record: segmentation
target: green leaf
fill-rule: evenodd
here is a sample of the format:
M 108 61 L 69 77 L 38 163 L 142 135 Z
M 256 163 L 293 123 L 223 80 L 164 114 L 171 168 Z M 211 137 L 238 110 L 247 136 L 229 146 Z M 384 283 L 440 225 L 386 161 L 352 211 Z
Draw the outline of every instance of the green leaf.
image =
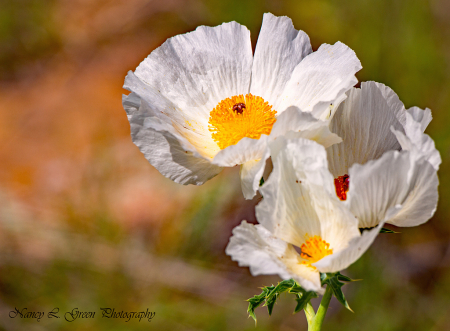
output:
M 318 295 L 314 292 L 310 291 L 312 292 L 306 292 L 302 294 L 297 294 L 296 302 L 297 300 L 297 305 L 295 308 L 294 313 L 296 313 L 304 309 L 307 303 L 310 302 L 311 299 L 317 297 Z
M 344 284 L 339 281 L 337 277 L 332 277 L 334 278 L 330 278 L 327 282 L 327 286 L 331 286 L 332 287 L 333 293 L 337 299 L 344 307 L 353 312 L 353 311 L 350 307 L 341 289 Z
M 334 277 L 335 275 L 335 273 L 320 273 L 321 285 L 327 284 L 328 280 Z
M 337 279 L 341 282 L 351 282 L 360 281 L 360 279 L 352 279 L 347 276 L 343 275 L 340 272 L 336 273 L 336 275 Z
M 251 298 L 247 300 L 249 303 L 248 309 L 247 311 L 250 317 L 251 316 L 255 321 L 257 320 L 254 311 L 258 306 L 260 306 L 263 301 L 265 301 L 267 295 L 274 287 L 272 286 L 270 287 L 264 287 L 262 293 Z
M 306 292 L 306 290 L 301 287 L 301 286 L 296 283 L 295 283 L 293 287 L 289 289 L 289 293 L 298 293 L 302 294 Z
M 259 186 L 262 186 L 264 183 L 265 182 L 263 177 L 261 177 L 260 181 Z
M 266 301 L 265 306 L 267 306 L 268 312 L 270 316 L 271 316 L 273 309 L 274 306 L 277 298 L 278 298 L 278 293 L 274 295 L 269 299 L 269 297 Z
M 382 228 L 380 231 L 380 233 L 390 233 L 394 234 L 399 233 L 401 232 L 397 232 L 387 228 Z
M 255 314 L 254 311 L 254 310 L 257 306 L 252 305 L 252 303 L 249 303 L 248 309 L 247 312 L 249 315 L 250 316 L 254 319 L 254 320 L 256 324 L 257 319 Z
M 291 293 L 296 295 L 297 306 L 296 307 L 294 313 L 296 313 L 304 308 L 309 301 L 313 298 L 318 297 L 317 293 L 311 291 L 307 291 L 300 286 L 295 280 L 291 279 L 279 282 L 276 286 L 271 286 L 263 287 L 261 293 L 247 300 L 249 304 L 247 311 L 249 315 L 254 319 L 256 324 L 257 319 L 255 313 L 255 309 L 261 305 L 265 301 L 263 306 L 267 306 L 268 312 L 270 316 L 273 311 L 274 306 L 280 294 L 286 292 Z M 334 276 L 334 273 L 329 275 Z
M 264 287 L 262 293 L 253 297 L 248 299 L 247 301 L 253 304 L 258 305 L 264 301 L 268 292 L 268 287 Z
M 270 315 L 271 315 L 275 303 L 279 295 L 280 294 L 287 291 L 291 288 L 296 284 L 294 280 L 290 279 L 291 280 L 285 280 L 281 282 L 277 283 L 279 284 L 273 288 L 266 297 L 266 302 L 263 306 L 267 306 L 269 314 Z
M 280 281 L 276 287 L 267 295 L 267 300 L 271 300 L 273 296 L 277 296 L 281 293 L 285 292 L 292 288 L 297 283 L 292 279 L 288 279 L 290 280 L 285 280 L 281 282 Z
M 380 231 L 379 233 L 389 233 L 394 234 L 399 233 L 401 232 L 397 232 L 390 229 L 386 228 L 383 227 Z M 370 227 L 368 228 L 361 228 L 359 229 L 361 233 L 362 233 L 367 230 L 371 230 L 375 228 L 376 227 Z
M 339 272 L 336 273 L 324 273 L 320 275 L 322 285 L 330 286 L 333 291 L 333 293 L 337 300 L 349 310 L 353 312 L 348 303 L 343 293 L 341 288 L 346 284 L 344 283 L 356 281 L 344 275 Z

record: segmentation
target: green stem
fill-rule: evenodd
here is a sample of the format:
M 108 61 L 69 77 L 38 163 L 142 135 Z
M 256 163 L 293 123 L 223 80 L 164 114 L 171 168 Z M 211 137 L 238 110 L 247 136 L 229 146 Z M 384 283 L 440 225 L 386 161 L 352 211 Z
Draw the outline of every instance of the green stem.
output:
M 322 326 L 323 321 L 331 299 L 332 295 L 332 287 L 328 285 L 327 284 L 326 290 L 319 307 L 315 316 L 312 321 L 312 322 L 309 326 L 308 331 L 320 331 Z
M 307 319 L 308 325 L 308 329 L 312 327 L 313 321 L 314 321 L 315 313 L 314 309 L 310 302 L 309 301 L 304 309 L 305 314 Z

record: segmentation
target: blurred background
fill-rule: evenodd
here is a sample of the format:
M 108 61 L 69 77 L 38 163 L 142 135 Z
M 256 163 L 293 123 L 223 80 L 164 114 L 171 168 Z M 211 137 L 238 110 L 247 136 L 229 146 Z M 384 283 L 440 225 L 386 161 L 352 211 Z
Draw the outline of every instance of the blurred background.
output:
M 264 308 L 257 309 L 258 324 L 248 317 L 246 299 L 260 292 L 259 287 L 280 281 L 276 276 L 252 277 L 247 268 L 240 268 L 224 252 L 233 227 L 244 219 L 255 223 L 254 207 L 259 200 L 245 201 L 242 196 L 237 168 L 227 169 L 203 186 L 180 186 L 163 177 L 145 159 L 131 141 L 128 122 L 121 104 L 122 86 L 127 70 L 133 70 L 153 50 L 171 36 L 194 30 L 199 24 L 212 26 L 234 20 L 249 27 L 255 46 L 264 11 L 291 17 L 296 28 L 309 34 L 314 50 L 322 43 L 343 42 L 355 50 L 364 67 L 357 75 L 360 81 L 374 80 L 392 87 L 407 106 L 431 107 L 434 119 L 426 131 L 435 141 L 443 159 L 440 172 L 440 202 L 435 216 L 421 227 L 400 229 L 401 233 L 380 235 L 367 254 L 343 273 L 363 281 L 343 287 L 354 314 L 347 311 L 333 299 L 323 330 L 450 330 L 450 171 L 450 2 L 446 0 L 423 0 L 267 1 L 218 0 L 0 0 L 0 330 L 307 330 L 303 313 L 292 315 L 295 303 L 292 297 L 281 296 L 270 318 Z M 61 316 L 74 308 L 84 311 L 97 311 L 96 318 L 68 322 L 63 319 L 12 319 L 7 316 L 14 307 L 47 312 L 58 306 Z M 144 321 L 100 318 L 100 307 L 114 308 L 118 311 L 155 311 L 156 315 L 151 322 Z

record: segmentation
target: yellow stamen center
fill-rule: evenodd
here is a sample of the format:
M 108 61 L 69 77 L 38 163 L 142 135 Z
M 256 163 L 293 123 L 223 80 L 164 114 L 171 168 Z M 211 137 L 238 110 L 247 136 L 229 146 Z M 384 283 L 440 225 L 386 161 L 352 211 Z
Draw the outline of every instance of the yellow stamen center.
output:
M 301 257 L 307 260 L 302 262 L 304 264 L 312 264 L 333 253 L 333 249 L 329 249 L 330 244 L 325 241 L 319 236 L 313 236 L 306 241 L 301 247 Z
M 270 135 L 272 127 L 276 120 L 275 116 L 277 112 L 262 98 L 251 94 L 241 95 L 231 97 L 223 100 L 211 111 L 209 121 L 209 131 L 212 132 L 212 138 L 218 145 L 222 149 L 235 144 L 245 137 L 255 139 L 259 139 L 262 134 Z

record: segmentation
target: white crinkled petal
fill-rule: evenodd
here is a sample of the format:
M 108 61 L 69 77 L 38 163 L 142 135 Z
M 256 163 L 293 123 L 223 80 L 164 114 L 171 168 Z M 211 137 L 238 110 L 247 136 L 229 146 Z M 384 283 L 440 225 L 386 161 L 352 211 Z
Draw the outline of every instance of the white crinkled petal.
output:
M 396 93 L 389 87 L 381 83 L 372 81 L 364 82 L 361 84 L 361 88 L 364 89 L 364 84 L 367 90 L 366 93 L 370 94 L 371 89 L 381 93 L 385 102 L 387 103 L 387 107 L 395 114 L 399 122 L 400 122 L 403 126 L 406 120 L 405 115 L 406 114 L 404 105 L 401 101 Z M 379 99 L 375 102 L 379 101 Z
M 277 17 L 267 12 L 263 17 L 262 27 L 259 35 L 255 51 L 252 72 L 251 93 L 262 97 L 272 105 L 277 104 L 278 100 L 282 93 L 287 82 L 290 78 L 294 69 L 303 58 L 312 52 L 309 38 L 306 33 L 295 29 L 290 18 L 286 17 Z M 282 111 L 282 109 L 274 108 L 278 111 Z
M 275 235 L 284 240 L 299 247 L 309 238 L 316 235 L 320 236 L 330 244 L 332 248 L 340 249 L 344 245 L 352 238 L 358 234 L 357 222 L 354 217 L 340 202 L 336 196 L 333 183 L 333 178 L 328 171 L 325 149 L 315 142 L 303 139 L 287 140 L 281 137 L 270 144 L 274 168 L 269 178 L 260 190 L 264 198 L 256 208 L 256 216 L 259 222 Z
M 314 141 L 325 147 L 328 147 L 332 145 L 340 143 L 342 140 L 340 137 L 333 133 L 329 130 L 328 126 L 324 125 L 325 126 L 320 126 L 314 129 L 297 132 L 289 131 L 291 132 L 286 133 L 285 137 L 289 139 L 294 139 L 303 138 L 309 140 Z
M 269 177 L 261 188 L 259 189 L 264 199 L 256 206 L 256 217 L 258 221 L 262 225 L 277 237 L 283 240 L 299 247 L 306 241 L 309 235 L 320 234 L 320 223 L 316 213 L 312 205 L 308 190 L 298 182 L 292 162 L 292 155 L 286 150 L 287 142 L 283 137 L 280 137 L 270 144 L 272 163 L 273 161 L 273 169 Z
M 322 44 L 317 51 L 305 57 L 295 68 L 290 79 L 286 85 L 281 97 L 274 107 L 278 112 L 291 106 L 296 106 L 303 111 L 310 112 L 318 119 L 325 120 L 331 116 L 336 108 L 346 97 L 345 92 L 357 83 L 355 73 L 361 69 L 361 64 L 353 50 L 338 41 L 335 45 Z
M 257 191 L 259 187 L 260 181 L 263 175 L 265 167 L 266 162 L 270 155 L 268 148 L 266 152 L 262 159 L 247 162 L 241 165 L 240 173 L 241 181 L 241 185 L 243 193 L 245 199 L 251 199 L 255 196 Z
M 189 184 L 201 185 L 218 174 L 222 168 L 212 164 L 208 161 L 202 158 L 198 158 L 183 148 L 180 143 L 170 132 L 164 131 L 157 131 L 150 128 L 142 128 L 136 135 L 135 143 L 148 160 L 161 174 L 175 182 L 186 185 Z
M 303 112 L 298 108 L 294 106 L 291 106 L 278 116 L 270 134 L 269 138 L 274 139 L 280 136 L 286 136 L 290 130 L 291 131 L 290 138 L 303 138 L 313 140 L 326 147 L 333 145 L 342 141 L 340 137 L 330 131 L 327 122 L 318 120 L 309 113 Z
M 190 146 L 194 149 L 193 151 L 197 156 L 201 156 L 208 159 L 212 159 L 212 155 L 215 155 L 219 149 L 217 145 L 211 138 L 209 132 L 206 136 L 202 132 L 193 130 L 193 127 L 187 126 L 185 127 L 172 120 L 174 114 L 183 112 L 169 100 L 140 80 L 131 70 L 126 77 L 124 88 L 133 91 L 123 102 L 129 102 L 126 104 L 124 103 L 124 108 L 131 108 L 128 104 L 132 99 L 134 104 L 138 103 L 137 98 L 141 99 L 140 100 L 141 107 L 145 107 L 145 113 L 141 108 L 139 114 L 142 120 L 146 117 L 155 117 L 159 119 L 168 126 L 172 127 L 171 132 L 183 136 L 183 140 L 188 141 Z M 172 119 L 168 114 L 171 113 L 167 110 L 171 110 Z
M 348 169 L 355 163 L 363 164 L 370 160 L 377 159 L 390 150 L 400 150 L 400 146 L 395 135 L 390 131 L 391 125 L 397 130 L 403 131 L 402 123 L 404 123 L 406 110 L 396 94 L 388 87 L 382 84 L 374 82 L 363 82 L 360 89 L 354 88 L 349 91 L 347 99 L 340 105 L 330 123 L 331 130 L 343 139 L 342 143 L 333 145 L 327 149 L 330 170 L 335 177 L 341 176 L 348 173 Z
M 122 103 L 125 110 L 127 114 L 128 120 L 130 120 L 133 114 L 137 112 L 139 109 L 141 102 L 141 100 L 138 95 L 134 93 L 130 93 L 129 95 L 122 95 Z
M 252 63 L 252 50 L 250 38 L 250 33 L 247 28 L 235 22 L 231 22 L 215 27 L 200 26 L 193 32 L 169 38 L 165 43 L 150 54 L 136 69 L 135 76 L 144 84 L 139 86 L 130 74 L 127 76 L 124 87 L 137 94 L 149 104 L 160 104 L 157 111 L 162 112 L 169 117 L 176 128 L 186 136 L 202 155 L 212 157 L 218 150 L 218 146 L 212 139 L 211 134 L 208 129 L 208 123 L 210 112 L 221 100 L 236 95 L 249 93 Z M 166 104 L 161 103 L 163 99 L 171 101 Z
M 297 178 L 303 182 L 308 188 L 312 185 L 322 187 L 327 194 L 337 199 L 335 191 L 334 179 L 328 169 L 327 157 L 325 148 L 317 143 L 313 141 L 300 138 L 300 139 L 287 140 L 286 153 L 293 156 L 291 156 L 296 175 Z
M 412 107 L 407 110 L 407 113 L 411 115 L 411 119 L 415 122 L 419 123 L 420 125 L 420 131 L 424 132 L 428 125 L 431 121 L 432 119 L 431 110 L 427 108 L 423 110 L 418 107 Z M 409 128 L 408 128 L 410 121 L 411 120 L 408 120 L 406 124 L 407 126 L 405 129 L 408 134 Z
M 397 138 L 403 150 L 406 150 L 411 152 L 417 160 L 422 159 L 427 160 L 437 171 L 442 161 L 439 152 L 435 147 L 434 141 L 426 134 L 423 133 L 427 126 L 431 120 L 431 112 L 429 109 L 423 110 L 417 107 L 415 107 L 408 109 L 406 116 L 405 133 L 394 128 L 391 129 Z
M 143 82 L 130 70 L 125 78 L 124 88 L 133 92 L 126 96 L 123 97 L 123 102 L 124 108 L 131 106 L 139 108 L 142 103 L 146 104 L 146 115 L 156 117 L 170 124 L 172 121 L 167 115 L 166 108 L 176 112 L 182 112 L 171 101 L 167 99 L 158 92 Z
M 231 256 L 233 260 L 238 262 L 240 266 L 248 266 L 253 276 L 267 274 L 277 274 L 283 279 L 287 279 L 294 278 L 305 290 L 322 292 L 319 273 L 312 268 L 300 263 L 299 256 L 293 247 L 285 242 L 273 236 L 270 232 L 260 225 L 253 225 L 243 221 L 240 225 L 233 229 L 233 234 L 226 249 L 226 254 Z
M 144 82 L 161 93 L 165 97 L 170 100 L 186 114 L 193 113 L 194 119 L 201 115 L 208 120 L 210 111 L 223 99 L 234 95 L 245 94 L 249 92 L 252 62 L 252 50 L 249 29 L 235 22 L 229 22 L 216 27 L 199 26 L 195 31 L 170 38 L 161 46 L 155 50 L 137 67 L 135 74 Z
M 334 184 L 334 180 L 327 168 L 327 157 L 324 147 L 317 144 L 311 141 L 302 139 L 288 141 L 286 148 L 287 153 L 292 156 L 296 176 L 301 186 L 305 188 L 309 195 L 311 204 L 320 222 L 320 232 L 312 233 L 307 233 L 311 236 L 318 235 L 324 240 L 329 243 L 332 249 L 338 250 L 346 246 L 351 239 L 359 235 L 358 222 L 352 213 L 341 203 L 336 194 Z
M 333 254 L 327 256 L 317 262 L 312 264 L 314 266 L 322 273 L 331 273 L 340 271 L 345 269 L 361 257 L 364 252 L 368 249 L 373 242 L 380 231 L 384 223 L 380 223 L 376 228 L 369 230 L 364 231 L 360 236 L 356 237 L 350 241 L 347 247 L 338 251 L 334 251 Z
M 246 137 L 242 138 L 237 144 L 228 146 L 228 147 L 222 150 L 214 157 L 213 162 L 215 164 L 224 167 L 230 167 L 242 164 L 246 162 L 261 159 L 265 153 L 267 148 L 268 140 L 268 135 L 261 135 L 260 139 L 253 139 Z
M 339 250 L 347 246 L 348 242 L 359 235 L 358 221 L 355 217 L 337 197 L 326 192 L 323 186 L 317 185 L 310 183 L 309 188 L 312 203 L 316 213 L 320 221 L 320 237 L 327 242 L 334 251 Z
M 403 150 L 411 152 L 416 160 L 420 160 L 423 159 L 429 162 L 437 172 L 442 161 L 439 151 L 435 148 L 435 144 L 433 140 L 428 135 L 423 133 L 417 137 L 411 138 L 403 134 L 403 133 L 392 128 L 392 131 L 396 136 Z
M 229 167 L 239 165 L 241 165 L 241 171 L 240 171 L 242 191 L 246 199 L 252 199 L 255 195 L 258 189 L 260 180 L 264 171 L 266 161 L 269 157 L 270 153 L 267 145 L 268 141 L 268 135 L 261 135 L 260 139 L 243 138 L 235 145 L 228 146 L 228 147 L 218 153 L 213 160 L 214 164 L 224 167 Z
M 438 196 L 438 187 L 439 183 L 436 170 L 431 164 L 424 160 L 420 161 L 415 161 L 412 166 L 413 168 L 410 176 L 409 189 L 406 197 L 401 204 L 396 205 L 397 209 L 396 215 L 385 220 L 386 222 L 400 227 L 408 227 L 420 225 L 428 221 L 434 214 L 437 208 Z
M 164 176 L 180 184 L 193 184 L 198 185 L 202 184 L 219 173 L 222 169 L 204 158 L 195 156 L 192 151 L 195 151 L 191 144 L 176 132 L 173 127 L 156 117 L 149 117 L 151 111 L 144 102 L 138 109 L 134 108 L 138 99 L 124 97 L 128 109 L 131 131 L 132 140 L 144 155 L 149 162 Z
M 373 227 L 383 220 L 389 223 L 400 226 L 412 226 L 424 223 L 433 215 L 436 208 L 438 196 L 437 190 L 438 182 L 436 171 L 426 160 L 416 160 L 412 153 L 405 151 L 391 151 L 386 153 L 380 158 L 369 162 L 363 165 L 356 164 L 351 167 L 349 172 L 350 178 L 350 186 L 345 203 L 359 220 L 359 226 L 363 228 Z M 386 218 L 392 209 L 397 209 L 398 215 L 391 218 Z
M 123 105 L 127 112 L 127 116 L 130 123 L 131 136 L 134 143 L 138 143 L 137 140 L 142 138 L 141 134 L 138 139 L 137 133 L 144 127 L 147 128 L 151 128 L 157 131 L 167 131 L 177 139 L 182 147 L 187 151 L 192 152 L 196 157 L 201 157 L 201 155 L 197 153 L 195 147 L 186 139 L 171 125 L 169 120 L 163 115 L 155 113 L 154 108 L 138 97 L 135 93 L 132 93 L 127 96 L 123 95 Z
M 291 106 L 279 115 L 271 130 L 270 137 L 273 139 L 279 136 L 283 136 L 289 131 L 298 131 L 311 129 L 315 128 L 321 124 L 322 122 L 313 117 L 310 113 L 301 111 L 298 107 Z

